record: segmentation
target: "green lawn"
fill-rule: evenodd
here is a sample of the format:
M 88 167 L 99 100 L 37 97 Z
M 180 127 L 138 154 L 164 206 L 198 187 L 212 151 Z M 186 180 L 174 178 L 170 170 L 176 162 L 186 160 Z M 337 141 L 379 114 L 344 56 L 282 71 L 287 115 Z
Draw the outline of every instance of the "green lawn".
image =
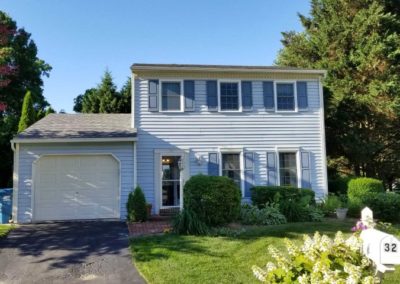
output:
M 12 225 L 6 224 L 0 224 L 0 238 L 5 237 L 8 233 L 13 227 Z
M 236 237 L 180 236 L 172 234 L 135 239 L 131 240 L 131 248 L 136 266 L 149 283 L 258 283 L 252 275 L 251 266 L 255 264 L 261 266 L 265 265 L 270 259 L 267 252 L 267 246 L 272 245 L 278 248 L 285 248 L 281 238 L 285 237 L 300 242 L 303 234 L 312 234 L 316 231 L 333 236 L 337 230 L 350 234 L 350 228 L 354 225 L 354 221 L 341 222 L 334 220 L 329 220 L 319 223 L 298 223 L 274 226 L 254 227 L 247 228 L 245 232 Z M 388 277 L 384 283 L 397 283 L 400 278 L 400 269 Z

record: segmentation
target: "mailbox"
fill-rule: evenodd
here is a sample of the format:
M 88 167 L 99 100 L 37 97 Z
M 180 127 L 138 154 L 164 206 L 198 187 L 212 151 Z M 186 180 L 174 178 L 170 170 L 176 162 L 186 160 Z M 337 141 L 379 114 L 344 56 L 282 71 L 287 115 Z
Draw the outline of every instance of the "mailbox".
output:
M 382 265 L 396 265 L 400 264 L 400 241 L 394 236 L 375 229 L 369 229 L 362 231 L 361 236 L 363 243 L 363 253 L 369 258 L 374 261 L 377 266 Z

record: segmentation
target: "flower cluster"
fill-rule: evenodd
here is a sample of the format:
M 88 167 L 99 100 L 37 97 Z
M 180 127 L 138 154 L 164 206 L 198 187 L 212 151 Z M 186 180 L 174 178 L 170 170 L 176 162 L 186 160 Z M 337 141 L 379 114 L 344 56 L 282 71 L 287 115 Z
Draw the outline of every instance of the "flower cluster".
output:
M 351 231 L 354 232 L 358 232 L 368 229 L 368 226 L 365 224 L 360 220 L 359 220 L 354 227 L 352 227 Z
M 361 252 L 362 243 L 360 238 L 354 235 L 349 238 L 345 239 L 342 233 L 338 232 L 333 240 L 325 235 L 321 236 L 318 232 L 312 237 L 308 236 L 304 236 L 304 241 L 302 245 L 298 246 L 286 238 L 285 241 L 287 252 L 285 255 L 273 247 L 269 247 L 269 252 L 275 262 L 268 262 L 265 268 L 261 268 L 257 266 L 252 267 L 253 273 L 256 278 L 262 282 L 271 283 L 290 283 L 311 284 L 315 283 L 352 284 L 373 284 L 376 280 L 373 275 L 372 265 L 369 259 L 363 256 Z

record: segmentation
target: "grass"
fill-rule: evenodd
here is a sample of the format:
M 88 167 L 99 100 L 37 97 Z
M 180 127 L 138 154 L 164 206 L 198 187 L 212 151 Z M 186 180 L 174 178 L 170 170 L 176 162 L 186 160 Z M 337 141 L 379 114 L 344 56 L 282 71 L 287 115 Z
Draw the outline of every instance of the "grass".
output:
M 264 266 L 270 259 L 267 250 L 268 245 L 273 245 L 279 249 L 285 248 L 281 238 L 285 237 L 301 243 L 303 234 L 312 234 L 316 231 L 333 237 L 337 230 L 350 234 L 350 228 L 354 225 L 353 221 L 340 222 L 335 220 L 328 220 L 320 223 L 298 223 L 274 226 L 248 227 L 245 232 L 235 237 L 187 236 L 181 236 L 172 234 L 135 239 L 131 240 L 131 248 L 136 267 L 149 283 L 257 283 L 251 271 L 251 265 Z M 385 280 L 385 284 L 397 283 L 400 278 L 400 268 L 395 273 L 388 276 Z
M 0 224 L 0 239 L 6 236 L 13 227 L 12 225 L 6 224 Z

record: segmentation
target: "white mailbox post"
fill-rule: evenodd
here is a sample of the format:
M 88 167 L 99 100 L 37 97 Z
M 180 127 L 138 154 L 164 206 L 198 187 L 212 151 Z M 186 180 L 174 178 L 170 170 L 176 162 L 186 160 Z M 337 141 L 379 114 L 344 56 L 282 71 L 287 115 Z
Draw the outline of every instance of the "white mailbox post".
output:
M 361 231 L 361 238 L 363 242 L 363 252 L 367 257 L 373 261 L 376 266 L 378 272 L 383 273 L 393 271 L 395 270 L 394 265 L 400 265 L 400 240 L 394 236 L 375 229 L 373 227 L 373 217 L 372 212 L 368 207 L 363 210 L 364 216 L 362 213 L 362 219 L 364 224 L 364 217 L 366 218 L 365 221 L 370 221 L 370 226 L 365 230 Z M 366 222 L 366 223 L 368 227 L 368 223 Z

